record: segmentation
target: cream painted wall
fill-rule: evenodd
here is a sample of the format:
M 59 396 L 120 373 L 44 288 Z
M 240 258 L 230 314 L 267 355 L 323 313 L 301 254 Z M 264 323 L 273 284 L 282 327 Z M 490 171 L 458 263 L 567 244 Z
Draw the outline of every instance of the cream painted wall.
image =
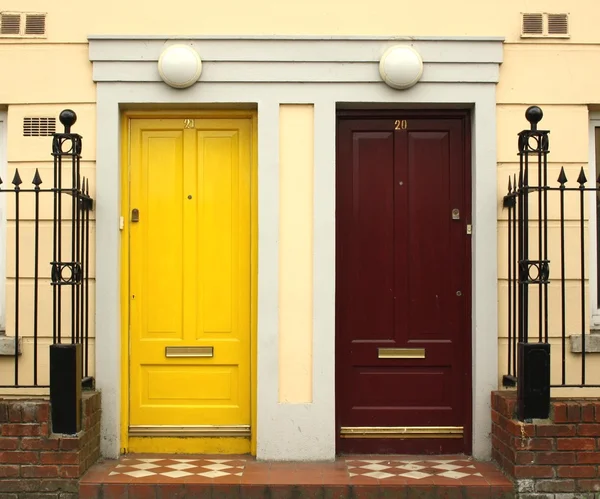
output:
M 18 41 L 0 38 L 0 105 L 8 105 L 8 175 L 17 167 L 29 178 L 37 166 L 44 175 L 51 171 L 49 138 L 22 138 L 21 128 L 23 116 L 55 116 L 67 106 L 77 111 L 79 120 L 73 129 L 84 136 L 83 169 L 94 191 L 96 96 L 88 54 L 87 36 L 91 34 L 142 34 L 147 35 L 234 34 L 327 35 L 470 36 L 504 36 L 506 40 L 497 93 L 498 180 L 499 322 L 500 346 L 505 341 L 506 285 L 504 211 L 501 204 L 509 174 L 516 172 L 516 133 L 527 125 L 523 114 L 528 105 L 537 104 L 543 107 L 545 115 L 542 125 L 551 129 L 550 177 L 554 179 L 563 164 L 573 180 L 581 166 L 588 167 L 588 105 L 600 104 L 600 39 L 595 21 L 600 13 L 600 4 L 595 0 L 572 2 L 549 0 L 542 6 L 546 12 L 570 12 L 570 40 L 520 40 L 520 12 L 539 10 L 539 5 L 531 0 L 510 0 L 496 6 L 475 0 L 400 3 L 384 0 L 375 11 L 366 3 L 350 7 L 341 0 L 310 1 L 290 3 L 265 0 L 251 3 L 233 0 L 226 4 L 189 2 L 185 6 L 186 16 L 181 16 L 181 7 L 169 9 L 156 3 L 157 16 L 152 14 L 147 2 L 107 0 L 101 4 L 69 1 L 51 4 L 41 0 L 6 0 L 2 8 L 9 10 L 48 12 L 48 39 Z M 303 314 L 312 302 L 308 278 L 295 271 L 280 283 L 281 316 L 279 377 L 281 402 L 306 402 L 312 397 L 311 358 L 311 316 Z M 282 220 L 293 220 L 301 228 L 310 223 L 308 177 L 299 178 L 303 189 L 293 189 L 284 175 L 281 186 L 282 192 L 291 191 L 281 202 Z M 293 153 L 297 146 L 291 138 L 297 124 L 287 126 L 289 116 L 308 120 L 308 106 L 283 110 L 281 117 L 282 171 L 298 173 L 285 165 L 309 159 Z M 296 245 L 303 231 L 291 232 L 282 221 L 282 270 L 298 257 L 306 269 L 311 268 L 309 239 L 304 238 L 300 246 Z M 500 348 L 500 377 L 503 373 L 505 349 Z M 293 211 L 294 195 L 305 209 Z M 579 325 L 570 317 L 569 329 L 576 332 Z M 568 206 L 568 216 L 575 216 L 576 207 Z M 7 241 L 9 254 L 13 243 L 9 232 Z M 577 299 L 576 290 L 569 294 L 569 301 Z M 303 122 L 303 134 L 308 133 L 308 121 Z
M 313 181 L 314 159 L 314 105 L 279 105 L 279 172 L 280 178 L 279 269 L 279 403 L 312 403 L 312 386 L 313 302 L 312 298 L 313 280 Z
M 508 0 L 500 4 L 483 2 L 478 0 L 406 2 L 381 0 L 375 8 L 367 2 L 346 2 L 342 0 L 310 0 L 287 2 L 272 0 L 213 2 L 181 2 L 170 8 L 159 2 L 150 3 L 139 0 L 122 1 L 118 0 L 90 3 L 69 0 L 53 4 L 48 22 L 48 36 L 50 41 L 65 42 L 85 42 L 88 34 L 162 34 L 217 34 L 350 35 L 445 36 L 504 36 L 510 42 L 518 40 L 520 29 L 520 13 L 543 10 L 547 12 L 571 12 L 572 43 L 596 43 L 597 37 L 596 16 L 590 14 L 598 9 L 596 0 L 580 0 L 576 2 L 561 0 L 545 0 L 542 5 L 532 0 Z M 48 3 L 43 0 L 4 0 L 3 10 L 48 12 Z

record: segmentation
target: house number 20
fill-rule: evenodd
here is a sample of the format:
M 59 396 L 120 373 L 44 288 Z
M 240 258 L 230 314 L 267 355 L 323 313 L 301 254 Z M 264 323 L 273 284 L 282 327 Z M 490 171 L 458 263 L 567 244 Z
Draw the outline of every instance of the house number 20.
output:
M 395 130 L 405 130 L 409 127 L 408 126 L 407 120 L 395 120 L 394 125 Z

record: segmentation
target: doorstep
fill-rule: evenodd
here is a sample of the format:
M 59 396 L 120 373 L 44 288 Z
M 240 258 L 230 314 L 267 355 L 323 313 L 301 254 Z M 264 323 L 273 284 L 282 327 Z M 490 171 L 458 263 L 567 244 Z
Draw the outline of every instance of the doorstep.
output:
M 212 456 L 136 454 L 123 456 L 118 460 L 101 462 L 92 467 L 80 481 L 80 499 L 144 498 L 151 499 L 194 497 L 205 499 L 263 499 L 330 499 L 387 497 L 397 499 L 424 498 L 484 498 L 513 499 L 513 484 L 492 463 L 476 461 L 466 456 L 343 456 L 332 462 L 313 463 L 297 462 L 272 462 L 258 461 L 248 456 Z

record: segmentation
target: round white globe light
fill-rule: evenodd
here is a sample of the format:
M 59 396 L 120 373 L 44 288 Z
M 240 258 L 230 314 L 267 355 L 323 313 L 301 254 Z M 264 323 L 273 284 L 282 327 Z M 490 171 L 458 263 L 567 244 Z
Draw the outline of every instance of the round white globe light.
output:
M 172 87 L 177 88 L 186 88 L 197 82 L 202 72 L 202 63 L 199 54 L 191 47 L 187 45 L 178 44 L 167 47 L 160 56 L 158 63 L 158 71 L 163 81 Z
M 398 45 L 389 48 L 384 54 L 380 60 L 379 69 L 380 74 L 385 83 L 391 87 L 397 89 L 408 89 L 417 83 L 421 78 L 423 71 L 423 62 L 421 56 L 416 50 L 409 46 L 403 45 Z

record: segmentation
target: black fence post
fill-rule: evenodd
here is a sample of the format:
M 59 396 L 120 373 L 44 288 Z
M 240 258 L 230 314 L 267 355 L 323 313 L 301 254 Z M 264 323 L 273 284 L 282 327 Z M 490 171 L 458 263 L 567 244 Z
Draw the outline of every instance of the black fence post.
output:
M 549 130 L 538 130 L 538 125 L 544 114 L 539 106 L 531 106 L 526 111 L 525 115 L 530 124 L 530 129 L 519 132 L 518 144 L 520 164 L 518 192 L 518 224 L 519 228 L 518 255 L 518 288 L 519 298 L 518 319 L 519 329 L 518 333 L 517 386 L 518 399 L 517 413 L 520 420 L 535 418 L 548 418 L 550 409 L 550 346 L 548 342 L 548 289 L 550 270 L 548 257 L 547 166 L 547 157 L 549 150 Z M 530 342 L 530 306 L 529 293 L 531 285 L 538 288 L 538 321 L 537 342 Z M 530 232 L 537 224 L 537 259 L 530 253 Z M 529 196 L 537 193 L 538 208 L 536 213 L 529 211 Z M 537 186 L 535 182 L 535 173 L 537 173 Z M 538 170 L 532 172 L 532 167 Z

